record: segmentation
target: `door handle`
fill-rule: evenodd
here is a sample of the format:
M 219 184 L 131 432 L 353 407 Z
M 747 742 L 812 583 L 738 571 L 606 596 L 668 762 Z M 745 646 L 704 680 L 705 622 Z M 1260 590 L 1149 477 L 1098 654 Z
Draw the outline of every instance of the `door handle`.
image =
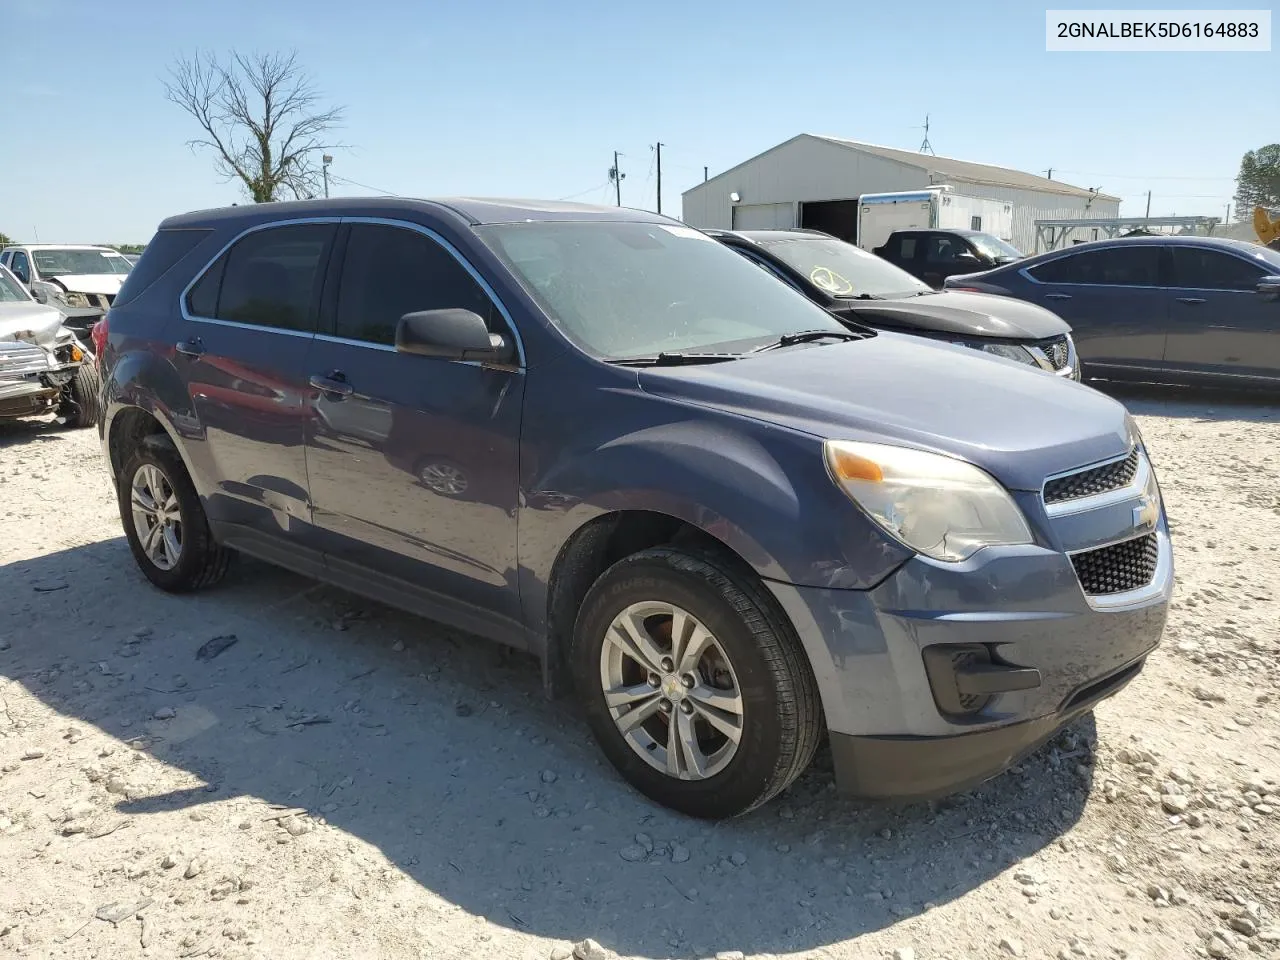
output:
M 1201 304 L 1206 302 L 1205 298 L 1189 297 L 1184 297 L 1180 298 L 1177 298 L 1179 303 L 1190 304 Z
M 311 375 L 308 381 L 310 385 L 318 390 L 330 400 L 338 401 L 350 396 L 354 393 L 354 388 L 346 381 L 345 376 L 339 371 L 334 371 L 327 375 Z
M 1054 300 L 1068 300 L 1072 298 L 1072 295 L 1063 293 L 1045 293 L 1045 299 Z
M 195 337 L 187 340 L 178 342 L 175 346 L 175 352 L 191 359 L 199 359 L 207 351 L 200 337 Z

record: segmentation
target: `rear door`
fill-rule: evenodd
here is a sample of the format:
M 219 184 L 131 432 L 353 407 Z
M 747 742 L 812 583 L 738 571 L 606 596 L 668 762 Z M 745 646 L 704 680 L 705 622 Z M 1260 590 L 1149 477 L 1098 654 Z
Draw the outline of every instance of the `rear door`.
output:
M 1247 377 L 1280 378 L 1280 303 L 1265 300 L 1256 293 L 1257 282 L 1268 272 L 1262 265 L 1227 250 L 1179 244 L 1171 246 L 1171 316 L 1166 361 L 1169 369 L 1194 376 L 1209 375 L 1226 379 Z
M 337 385 L 337 390 L 319 389 L 312 398 L 307 457 L 316 528 L 330 569 L 344 576 L 393 586 L 404 598 L 432 606 L 435 616 L 455 615 L 455 623 L 481 615 L 491 624 L 514 624 L 519 616 L 516 552 L 519 430 L 524 388 L 523 371 L 396 352 L 396 323 L 406 312 L 461 307 L 483 315 L 492 330 L 511 340 L 513 332 L 493 295 L 461 255 L 426 228 L 410 223 L 351 222 L 346 237 L 336 304 L 310 351 L 306 369 L 318 385 Z M 473 621 L 471 629 L 494 633 Z
M 1169 315 L 1169 292 L 1161 283 L 1161 246 L 1154 244 L 1129 244 L 1075 251 L 1020 270 L 1019 275 L 1032 281 L 1017 287 L 1018 294 L 1058 314 L 1071 326 L 1079 357 L 1096 374 L 1123 370 L 1139 374 L 1163 370 Z
M 264 227 L 245 234 L 220 255 L 186 291 L 172 359 L 185 383 L 202 440 L 189 443 L 197 474 L 213 481 L 207 502 L 211 521 L 229 526 L 224 534 L 233 545 L 248 538 L 262 552 L 301 546 L 310 515 L 304 448 L 307 386 L 304 368 L 307 348 L 314 335 L 322 281 L 338 223 L 332 220 Z

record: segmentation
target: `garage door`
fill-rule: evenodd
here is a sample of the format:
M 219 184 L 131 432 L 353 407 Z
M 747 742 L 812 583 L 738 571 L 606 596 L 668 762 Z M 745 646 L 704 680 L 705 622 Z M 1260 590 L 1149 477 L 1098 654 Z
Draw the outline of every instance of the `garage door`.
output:
M 734 229 L 743 230 L 781 228 L 789 228 L 794 226 L 794 206 L 790 203 L 776 203 L 772 204 L 757 204 L 737 205 L 732 208 L 732 224 Z

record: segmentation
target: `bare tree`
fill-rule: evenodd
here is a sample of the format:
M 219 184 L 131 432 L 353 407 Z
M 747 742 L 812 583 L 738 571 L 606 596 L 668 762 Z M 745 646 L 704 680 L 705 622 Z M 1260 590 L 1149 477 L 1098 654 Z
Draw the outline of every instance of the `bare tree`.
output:
M 191 115 L 203 129 L 203 136 L 187 142 L 194 149 L 208 149 L 214 156 L 216 169 L 228 180 L 241 180 L 254 202 L 314 197 L 320 190 L 321 171 L 316 161 L 320 154 L 340 146 L 327 138 L 342 119 L 342 107 L 322 109 L 318 90 L 297 62 L 296 54 L 232 54 L 228 61 L 197 52 L 192 58 L 176 60 L 165 83 L 167 98 Z

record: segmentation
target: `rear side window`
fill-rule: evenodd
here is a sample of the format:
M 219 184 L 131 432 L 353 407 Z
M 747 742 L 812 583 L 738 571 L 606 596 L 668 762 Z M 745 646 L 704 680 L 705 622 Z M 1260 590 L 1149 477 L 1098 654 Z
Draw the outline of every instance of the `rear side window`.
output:
M 1144 245 L 1087 251 L 1058 258 L 1031 268 L 1027 271 L 1035 280 L 1046 283 L 1084 284 L 1118 286 L 1159 286 L 1159 268 L 1160 248 L 1153 245 Z
M 1203 248 L 1175 246 L 1172 251 L 1174 286 L 1212 290 L 1253 291 L 1263 274 L 1262 268 L 1238 257 L 1219 251 Z
M 430 237 L 409 229 L 382 225 L 356 224 L 351 227 L 338 299 L 334 334 L 338 337 L 394 346 L 397 323 L 405 313 L 446 308 L 464 308 L 480 314 L 493 332 L 505 332 L 492 300 L 456 258 Z
M 211 229 L 164 229 L 157 232 L 148 244 L 138 262 L 128 274 L 112 305 L 120 306 L 134 299 L 170 269 L 202 240 L 210 235 Z
M 915 236 L 899 237 L 896 242 L 900 246 L 897 255 L 904 260 L 914 260 L 916 256 L 916 251 L 917 239 Z M 893 252 L 891 247 L 891 253 Z
M 315 326 L 316 304 L 326 256 L 335 228 L 330 224 L 299 224 L 258 230 L 242 238 L 209 269 L 188 295 L 187 308 L 192 315 L 279 329 L 311 331 Z

